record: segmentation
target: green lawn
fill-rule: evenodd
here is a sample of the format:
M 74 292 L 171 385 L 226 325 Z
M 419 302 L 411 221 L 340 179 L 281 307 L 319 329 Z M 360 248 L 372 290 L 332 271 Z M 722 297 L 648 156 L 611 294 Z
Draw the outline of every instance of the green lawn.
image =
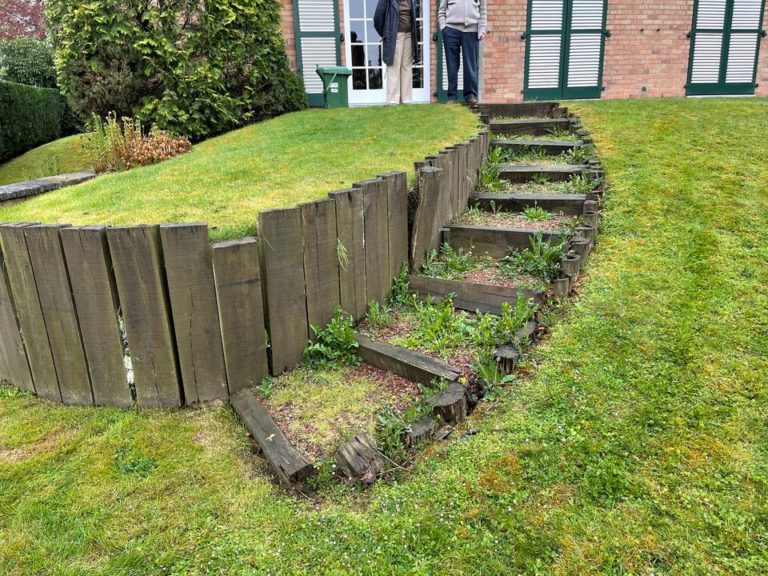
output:
M 87 170 L 90 168 L 86 150 L 82 147 L 82 135 L 74 135 L 54 141 L 31 150 L 20 156 L 0 165 L 0 185 L 30 180 L 42 177 Z
M 575 106 L 595 135 L 612 187 L 607 196 L 603 230 L 579 297 L 526 366 L 527 374 L 468 424 L 480 433 L 433 447 L 397 482 L 362 491 L 339 487 L 316 501 L 287 495 L 267 479 L 262 462 L 250 454 L 245 433 L 225 407 L 169 412 L 58 407 L 0 388 L 0 573 L 76 575 L 211 574 L 460 574 L 477 575 L 538 574 L 683 575 L 768 573 L 768 242 L 768 165 L 764 144 L 768 126 L 768 99 L 709 100 L 588 102 Z
M 353 182 L 393 170 L 413 171 L 413 162 L 476 134 L 477 119 L 466 108 L 457 106 L 427 105 L 327 110 L 311 110 L 290 114 L 223 135 L 196 145 L 190 153 L 160 164 L 117 174 L 106 175 L 84 184 L 45 195 L 0 211 L 0 221 L 39 221 L 49 223 L 130 225 L 134 224 L 202 221 L 210 224 L 212 239 L 238 238 L 254 232 L 258 213 L 266 209 L 292 206 L 324 197 L 328 192 L 350 186 Z

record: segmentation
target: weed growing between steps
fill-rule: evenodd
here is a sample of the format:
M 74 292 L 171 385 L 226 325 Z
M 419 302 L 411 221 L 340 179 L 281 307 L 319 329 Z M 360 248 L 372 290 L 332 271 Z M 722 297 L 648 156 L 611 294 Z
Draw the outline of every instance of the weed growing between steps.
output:
M 470 207 L 460 216 L 452 224 L 494 227 L 499 228 L 520 228 L 546 231 L 559 232 L 563 235 L 571 234 L 579 222 L 579 218 L 560 214 L 550 213 L 540 208 L 532 207 L 523 212 L 510 212 L 498 209 L 489 212 L 477 207 Z
M 527 150 L 521 151 L 505 147 L 497 146 L 492 145 L 488 158 L 489 163 L 497 165 L 548 165 L 571 164 L 586 164 L 595 154 L 594 147 L 590 146 L 578 146 L 572 150 L 558 155 L 553 155 L 548 153 L 542 148 L 533 147 Z
M 430 298 L 423 300 L 414 295 L 408 303 L 376 312 L 376 324 L 367 318 L 360 325 L 360 332 L 371 338 L 404 348 L 420 352 L 445 361 L 456 369 L 467 375 L 471 374 L 477 361 L 485 359 L 497 346 L 510 343 L 516 332 L 532 319 L 539 307 L 521 296 L 514 304 L 504 303 L 500 315 L 467 312 L 455 309 L 451 296 L 437 301 Z
M 455 251 L 449 244 L 443 244 L 439 252 L 433 251 L 427 258 L 421 269 L 420 273 L 428 277 L 449 280 L 459 280 L 474 283 L 534 290 L 546 290 L 547 286 L 539 277 L 514 269 L 506 264 L 504 259 L 498 260 L 488 256 L 478 256 L 460 249 Z M 368 318 L 372 319 L 370 308 Z
M 529 141 L 551 141 L 578 142 L 581 140 L 578 135 L 566 130 L 558 129 L 551 129 L 546 135 L 540 136 L 525 134 L 508 135 L 498 134 L 493 134 L 491 137 L 491 143 L 498 140 Z
M 586 194 L 594 192 L 603 183 L 601 179 L 593 179 L 587 170 L 573 176 L 570 180 L 563 182 L 553 182 L 545 175 L 535 175 L 529 182 L 521 183 L 512 183 L 505 180 L 500 177 L 498 166 L 487 162 L 481 169 L 477 192 L 483 193 L 518 194 Z

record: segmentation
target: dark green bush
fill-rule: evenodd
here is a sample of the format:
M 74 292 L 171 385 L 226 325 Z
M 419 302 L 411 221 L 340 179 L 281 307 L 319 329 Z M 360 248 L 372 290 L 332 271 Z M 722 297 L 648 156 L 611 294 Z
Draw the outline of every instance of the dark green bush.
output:
M 0 79 L 13 82 L 47 88 L 56 88 L 56 73 L 53 60 L 53 52 L 51 46 L 45 42 L 32 37 L 19 37 L 14 39 L 0 42 Z
M 57 139 L 72 132 L 69 122 L 66 100 L 56 90 L 0 81 L 0 144 L 0 163 L 19 155 L 35 147 Z
M 280 29 L 280 4 L 274 0 L 255 0 L 248 2 L 233 0 L 180 0 L 170 3 L 135 2 L 128 0 L 107 0 L 85 4 L 62 0 L 47 0 L 46 10 L 54 46 L 60 85 L 76 110 L 104 116 L 113 111 L 119 116 L 133 116 L 151 125 L 197 140 L 255 121 L 305 107 L 306 101 L 301 81 L 290 69 Z

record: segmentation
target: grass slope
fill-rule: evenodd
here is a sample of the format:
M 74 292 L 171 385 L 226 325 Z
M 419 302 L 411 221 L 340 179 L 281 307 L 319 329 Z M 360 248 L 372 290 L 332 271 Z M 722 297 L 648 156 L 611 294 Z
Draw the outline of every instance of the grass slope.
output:
M 73 135 L 45 144 L 27 152 L 20 156 L 0 165 L 0 185 L 30 180 L 42 177 L 81 171 L 90 169 L 87 153 L 82 147 L 82 135 Z
M 768 127 L 768 100 L 601 101 L 577 106 L 594 132 L 612 184 L 604 216 L 605 227 L 580 298 L 536 353 L 528 372 L 472 425 L 480 433 L 433 447 L 401 482 L 377 486 L 363 493 L 339 487 L 318 503 L 288 496 L 265 480 L 263 465 L 249 454 L 245 434 L 225 408 L 170 412 L 58 407 L 5 390 L 0 405 L 0 571 L 5 574 L 466 574 L 470 575 L 535 574 L 755 574 L 768 572 L 768 244 L 768 169 L 763 143 Z
M 477 118 L 462 106 L 425 105 L 328 110 L 311 110 L 290 114 L 223 135 L 197 145 L 190 153 L 160 164 L 123 173 L 106 175 L 84 184 L 45 195 L 0 211 L 0 221 L 38 220 L 48 223 L 131 225 L 135 224 L 201 221 L 210 223 L 212 239 L 238 238 L 254 232 L 258 213 L 264 209 L 287 207 L 322 198 L 329 192 L 387 171 L 399 170 L 412 172 L 414 161 L 476 134 Z

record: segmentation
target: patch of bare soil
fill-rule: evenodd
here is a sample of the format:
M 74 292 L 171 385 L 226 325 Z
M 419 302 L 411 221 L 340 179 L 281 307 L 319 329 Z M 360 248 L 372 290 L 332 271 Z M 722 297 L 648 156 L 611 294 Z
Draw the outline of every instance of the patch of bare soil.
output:
M 455 224 L 504 228 L 521 228 L 544 231 L 557 232 L 576 225 L 577 217 L 558 214 L 554 214 L 546 220 L 531 220 L 520 213 L 504 212 L 491 212 L 472 210 L 464 213 L 456 220 Z
M 66 435 L 63 431 L 54 431 L 37 441 L 14 448 L 7 447 L 0 445 L 0 460 L 9 463 L 18 463 L 24 461 L 44 452 L 46 452 L 56 448 L 63 442 Z
M 536 277 L 529 275 L 522 275 L 515 277 L 505 277 L 496 266 L 479 268 L 471 271 L 465 274 L 463 280 L 472 283 L 481 284 L 504 287 L 535 290 L 541 283 Z

